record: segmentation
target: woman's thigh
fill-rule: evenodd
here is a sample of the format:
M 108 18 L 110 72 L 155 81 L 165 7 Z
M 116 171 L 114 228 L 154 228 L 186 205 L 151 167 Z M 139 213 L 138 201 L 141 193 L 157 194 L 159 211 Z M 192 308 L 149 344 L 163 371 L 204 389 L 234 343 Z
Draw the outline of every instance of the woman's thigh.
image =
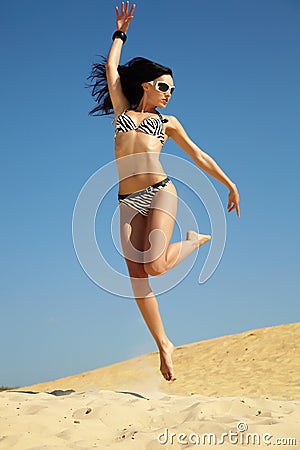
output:
M 172 235 L 177 211 L 177 207 L 178 201 L 176 188 L 172 182 L 165 187 L 158 191 L 152 201 L 150 211 L 147 217 L 147 235 L 149 242 L 149 248 L 146 262 L 151 262 L 161 257 L 164 257 Z
M 133 291 L 135 299 L 144 299 L 148 297 L 152 297 L 153 293 L 149 284 L 148 275 L 144 268 L 144 256 L 147 249 L 147 243 L 146 226 L 147 224 L 146 217 L 126 205 L 122 204 L 120 206 L 120 232 L 123 251 L 128 270 Z
M 147 217 L 142 215 L 132 208 L 127 205 L 120 203 L 120 232 L 121 242 L 125 259 L 129 270 L 130 276 L 134 272 L 137 277 L 139 273 L 147 275 L 143 268 L 144 260 L 144 253 L 147 248 L 147 237 L 146 233 L 147 221 Z

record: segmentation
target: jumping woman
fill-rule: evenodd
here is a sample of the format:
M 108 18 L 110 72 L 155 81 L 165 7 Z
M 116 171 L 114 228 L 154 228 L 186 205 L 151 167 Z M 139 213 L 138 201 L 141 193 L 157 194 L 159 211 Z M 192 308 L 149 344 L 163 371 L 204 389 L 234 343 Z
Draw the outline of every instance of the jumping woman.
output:
M 94 64 L 90 78 L 94 80 L 92 95 L 96 97 L 98 106 L 88 113 L 98 115 L 114 113 L 115 141 L 115 154 L 119 177 L 119 186 L 118 197 L 120 212 L 120 231 L 121 241 L 135 299 L 142 315 L 158 347 L 160 356 L 160 371 L 167 381 L 175 380 L 171 354 L 175 347 L 167 337 L 160 315 L 156 298 L 150 287 L 148 277 L 164 274 L 197 249 L 211 239 L 211 235 L 199 234 L 192 230 L 187 231 L 185 241 L 170 243 L 177 211 L 177 195 L 175 187 L 164 171 L 159 159 L 162 148 L 168 138 L 172 138 L 187 154 L 198 167 L 225 185 L 229 189 L 228 204 L 228 213 L 235 209 L 240 218 L 238 189 L 209 155 L 205 153 L 191 140 L 178 120 L 173 116 L 162 115 L 156 108 L 165 109 L 173 93 L 175 88 L 171 69 L 141 57 L 135 58 L 124 65 L 119 65 L 121 50 L 127 38 L 126 34 L 135 9 L 134 4 L 129 11 L 129 1 L 121 3 L 121 10 L 116 6 L 116 29 L 108 56 L 104 63 Z

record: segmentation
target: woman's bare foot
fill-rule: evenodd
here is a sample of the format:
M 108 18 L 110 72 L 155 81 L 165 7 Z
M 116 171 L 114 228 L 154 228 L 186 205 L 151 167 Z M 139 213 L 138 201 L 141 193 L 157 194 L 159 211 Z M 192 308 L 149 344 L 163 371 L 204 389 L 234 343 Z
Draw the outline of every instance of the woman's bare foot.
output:
M 160 345 L 159 351 L 160 355 L 160 370 L 162 374 L 167 381 L 175 381 L 176 379 L 174 375 L 173 365 L 171 356 L 174 350 L 174 346 L 171 341 L 167 340 L 168 341 L 164 344 Z
M 211 236 L 209 235 L 203 234 L 199 234 L 192 230 L 188 230 L 186 234 L 186 239 L 189 240 L 194 241 L 196 245 L 196 248 L 201 246 L 210 240 L 211 240 Z

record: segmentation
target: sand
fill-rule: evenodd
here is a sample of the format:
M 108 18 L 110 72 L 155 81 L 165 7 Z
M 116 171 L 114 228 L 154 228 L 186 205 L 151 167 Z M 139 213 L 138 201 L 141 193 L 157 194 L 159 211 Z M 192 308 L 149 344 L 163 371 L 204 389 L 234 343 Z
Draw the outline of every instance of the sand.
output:
M 176 348 L 173 357 L 175 369 L 176 381 L 172 383 L 164 381 L 158 369 L 159 363 L 157 352 L 151 353 L 103 368 L 58 380 L 0 393 L 0 449 L 32 450 L 45 449 L 147 449 L 218 448 L 222 449 L 271 448 L 280 444 L 286 448 L 300 449 L 300 323 L 248 331 L 234 335 L 194 343 Z

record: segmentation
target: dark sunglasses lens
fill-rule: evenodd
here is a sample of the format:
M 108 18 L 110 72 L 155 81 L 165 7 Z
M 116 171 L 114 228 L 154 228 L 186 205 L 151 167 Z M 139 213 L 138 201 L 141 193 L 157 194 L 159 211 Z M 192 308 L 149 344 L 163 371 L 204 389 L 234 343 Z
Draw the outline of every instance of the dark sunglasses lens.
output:
M 159 91 L 163 92 L 167 92 L 169 88 L 169 85 L 168 84 L 163 82 L 159 82 L 158 84 L 157 82 L 157 86 L 159 90 Z
M 157 85 L 158 90 L 162 92 L 167 92 L 169 89 L 170 88 L 170 94 L 172 95 L 174 91 L 175 87 L 171 87 L 166 83 L 164 82 L 158 82 Z

